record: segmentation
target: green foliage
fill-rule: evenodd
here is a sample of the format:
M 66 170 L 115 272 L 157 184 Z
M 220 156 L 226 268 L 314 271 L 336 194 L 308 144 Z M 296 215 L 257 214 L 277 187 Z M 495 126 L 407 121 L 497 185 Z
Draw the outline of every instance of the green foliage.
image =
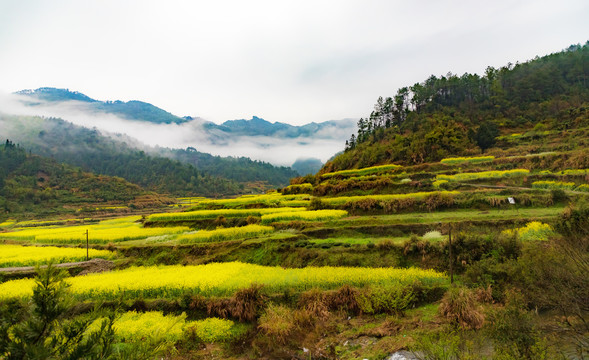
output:
M 163 149 L 159 149 L 158 155 L 171 158 L 195 167 L 203 174 L 224 179 L 228 179 L 239 183 L 258 182 L 265 182 L 271 185 L 279 187 L 287 185 L 290 179 L 299 175 L 296 171 L 288 167 L 282 166 L 273 166 L 272 164 L 243 157 L 225 157 L 215 156 L 197 151 L 193 148 L 175 149 L 171 150 Z
M 364 290 L 364 291 L 355 296 L 361 311 L 367 314 L 389 313 L 402 314 L 415 302 L 416 296 L 411 287 L 391 286 L 374 286 Z
M 446 333 L 426 333 L 417 338 L 416 344 L 411 347 L 419 360 L 476 360 L 485 359 L 474 347 L 473 342 L 464 338 L 464 333 L 456 332 L 450 332 Z
M 24 149 L 7 140 L 6 144 L 0 146 L 0 206 L 4 212 L 13 212 L 17 213 L 27 211 L 41 212 L 45 209 L 56 211 L 63 204 L 76 204 L 97 203 L 110 201 L 125 202 L 134 200 L 146 194 L 143 189 L 120 178 L 94 175 L 66 165 L 58 164 L 54 160 L 34 155 L 27 155 Z
M 29 309 L 22 319 L 15 319 L 13 314 L 2 313 L 2 323 L 12 322 L 13 326 L 8 329 L 8 336 L 3 339 L 6 343 L 4 355 L 6 359 L 45 359 L 49 358 L 68 359 L 106 359 L 112 355 L 112 344 L 114 340 L 114 332 L 113 328 L 114 316 L 105 319 L 93 334 L 87 336 L 86 331 L 97 316 L 96 312 L 85 317 L 70 319 L 66 316 L 70 304 L 67 292 L 68 285 L 64 281 L 65 273 L 61 272 L 50 264 L 44 269 L 39 269 Z
M 181 195 L 193 194 L 213 196 L 236 194 L 243 191 L 243 185 L 233 181 L 215 176 L 198 170 L 194 166 L 134 149 L 121 140 L 104 136 L 97 130 L 80 127 L 56 118 L 21 117 L 0 115 L 11 128 L 7 129 L 14 135 L 21 144 L 34 153 L 52 157 L 57 161 L 80 167 L 85 171 L 119 177 L 148 189 L 162 193 L 183 194 Z
M 371 115 L 358 121 L 358 132 L 347 142 L 346 151 L 325 165 L 323 171 L 336 171 L 393 162 L 405 165 L 437 161 L 448 156 L 473 155 L 475 145 L 484 150 L 492 147 L 499 132 L 497 127 L 512 128 L 530 127 L 544 122 L 524 138 L 538 138 L 550 133 L 546 128 L 562 130 L 589 125 L 589 113 L 586 108 L 589 101 L 589 83 L 581 80 L 589 77 L 589 71 L 585 65 L 589 58 L 589 43 L 572 46 L 566 50 L 529 61 L 499 68 L 488 67 L 484 76 L 466 73 L 461 76 L 454 74 L 439 77 L 433 76 L 420 83 L 400 88 L 394 96 L 378 99 Z M 509 139 L 523 138 L 522 133 Z
M 546 345 L 540 337 L 535 325 L 532 313 L 528 311 L 523 296 L 517 291 L 509 291 L 506 297 L 506 303 L 504 308 L 492 311 L 489 318 L 491 324 L 489 332 L 495 342 L 499 359 L 524 359 L 537 360 L 548 359 L 546 352 Z
M 535 188 L 543 189 L 562 190 L 573 190 L 576 186 L 574 182 L 567 182 L 553 181 L 546 180 L 542 181 L 536 181 L 532 183 L 532 187 Z
M 474 139 L 479 147 L 483 150 L 487 149 L 493 146 L 496 142 L 496 138 L 499 134 L 499 130 L 496 124 L 490 121 L 486 121 L 480 125 L 475 134 Z

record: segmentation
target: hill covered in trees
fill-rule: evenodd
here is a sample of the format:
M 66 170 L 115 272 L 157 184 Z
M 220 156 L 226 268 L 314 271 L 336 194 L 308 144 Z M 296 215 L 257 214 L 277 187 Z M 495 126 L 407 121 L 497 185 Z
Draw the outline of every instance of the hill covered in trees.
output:
M 474 155 L 489 151 L 496 143 L 500 135 L 531 132 L 527 136 L 541 137 L 548 132 L 557 132 L 589 125 L 589 42 L 583 45 L 573 45 L 563 51 L 534 59 L 525 63 L 509 64 L 498 69 L 489 66 L 483 76 L 466 73 L 461 76 L 449 73 L 439 77 L 433 75 L 425 81 L 398 89 L 396 95 L 379 98 L 369 116 L 358 121 L 358 132 L 346 142 L 346 151 L 325 165 L 323 172 L 364 167 L 391 162 L 408 165 L 437 161 L 448 156 Z
M 3 122 L 4 129 L 0 135 L 9 136 L 33 153 L 51 157 L 57 161 L 80 167 L 85 171 L 101 174 L 120 177 L 153 191 L 172 194 L 189 194 L 215 196 L 239 193 L 243 191 L 244 185 L 233 181 L 206 174 L 187 164 L 161 157 L 152 156 L 127 144 L 124 140 L 131 141 L 127 138 L 115 139 L 104 136 L 97 130 L 77 126 L 59 119 L 52 118 L 7 116 L 3 115 L 0 118 Z
M 162 193 L 216 196 L 237 194 L 249 191 L 251 187 L 283 186 L 288 183 L 289 179 L 297 175 L 292 169 L 284 167 L 275 167 L 267 163 L 251 160 L 247 158 L 224 158 L 199 152 L 192 148 L 184 150 L 156 149 L 147 147 L 126 136 L 120 135 L 105 136 L 98 130 L 81 127 L 57 118 L 50 118 L 0 115 L 3 128 L 0 133 L 5 139 L 9 137 L 34 153 L 53 157 L 58 161 L 81 167 L 85 171 L 120 177 L 151 190 Z
M 23 216 L 30 214 L 39 217 L 61 214 L 74 213 L 82 209 L 89 209 L 96 210 L 96 206 L 111 205 L 116 204 L 134 207 L 160 206 L 172 200 L 146 191 L 139 186 L 128 182 L 121 178 L 92 174 L 70 166 L 58 163 L 51 159 L 42 156 L 27 154 L 26 149 L 8 140 L 0 146 L 0 212 L 9 216 Z

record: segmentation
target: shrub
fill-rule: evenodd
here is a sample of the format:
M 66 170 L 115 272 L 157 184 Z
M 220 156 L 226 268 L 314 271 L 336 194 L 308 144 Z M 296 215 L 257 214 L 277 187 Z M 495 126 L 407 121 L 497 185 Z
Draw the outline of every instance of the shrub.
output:
M 85 316 L 72 320 L 67 318 L 67 312 L 70 305 L 68 290 L 69 286 L 63 281 L 66 274 L 50 264 L 44 269 L 38 269 L 30 305 L 23 309 L 26 313 L 23 319 L 18 319 L 19 314 L 0 312 L 0 347 L 3 359 L 27 359 L 31 358 L 46 359 L 77 359 L 92 354 L 99 358 L 109 358 L 113 351 L 114 333 L 113 325 L 114 321 L 114 315 L 104 319 L 90 335 L 87 330 L 98 317 L 96 310 Z
M 313 316 L 319 319 L 326 319 L 329 315 L 329 303 L 328 299 L 327 294 L 319 289 L 312 289 L 302 293 L 299 300 L 299 307 L 303 309 Z
M 441 315 L 449 320 L 454 324 L 464 329 L 479 329 L 482 327 L 484 320 L 484 315 L 479 305 L 476 301 L 476 294 L 471 290 L 463 287 L 453 286 L 446 293 L 442 299 L 438 310 Z
M 547 359 L 545 351 L 545 344 L 540 340 L 538 332 L 534 325 L 532 314 L 528 311 L 522 295 L 518 291 L 512 290 L 507 292 L 505 307 L 491 312 L 489 318 L 490 326 L 489 331 L 492 337 L 495 341 L 499 358 L 540 360 Z
M 390 286 L 376 286 L 365 289 L 357 296 L 357 300 L 359 307 L 363 313 L 372 314 L 382 313 L 397 314 L 402 314 L 414 301 L 416 296 L 410 287 Z
M 437 192 L 439 193 L 434 193 L 429 195 L 425 197 L 424 202 L 426 207 L 428 211 L 431 211 L 440 208 L 446 208 L 452 206 L 454 203 L 454 198 L 453 194 L 450 194 L 442 192 Z
M 235 324 L 231 320 L 215 318 L 207 318 L 207 319 L 190 322 L 186 325 L 187 332 L 192 333 L 193 336 L 203 342 L 208 343 L 212 343 L 230 339 L 236 336 L 236 331 L 234 331 Z
M 433 187 L 438 189 L 445 186 L 448 182 L 448 180 L 435 180 L 432 184 Z
M 304 183 L 300 184 L 294 184 L 290 185 L 283 189 L 282 188 L 282 193 L 286 195 L 289 194 L 305 194 L 303 193 L 309 194 L 313 192 L 313 185 L 309 183 Z
M 257 317 L 259 309 L 263 306 L 266 297 L 261 293 L 262 285 L 252 284 L 250 287 L 239 290 L 232 296 L 230 306 L 231 315 L 241 321 L 253 321 Z
M 348 311 L 354 314 L 359 314 L 361 309 L 357 299 L 360 293 L 359 290 L 348 285 L 344 285 L 339 289 L 335 292 L 331 294 L 330 300 L 330 307 L 337 310 L 341 310 Z
M 260 318 L 258 327 L 268 335 L 276 339 L 277 342 L 284 344 L 289 336 L 295 331 L 296 327 L 294 319 L 294 311 L 284 306 L 278 305 L 270 304 Z

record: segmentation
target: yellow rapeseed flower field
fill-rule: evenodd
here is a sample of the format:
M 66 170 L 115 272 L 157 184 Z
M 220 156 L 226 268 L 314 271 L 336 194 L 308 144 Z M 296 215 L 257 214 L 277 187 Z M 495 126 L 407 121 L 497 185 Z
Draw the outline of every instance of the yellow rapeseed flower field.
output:
M 129 342 L 148 341 L 152 343 L 157 343 L 162 341 L 174 343 L 185 338 L 187 332 L 192 332 L 202 341 L 208 343 L 216 342 L 230 339 L 238 333 L 234 322 L 230 320 L 217 318 L 213 317 L 195 321 L 186 321 L 186 314 L 175 315 L 171 314 L 164 315 L 162 311 L 149 311 L 145 312 L 127 311 L 115 320 L 113 327 L 115 332 L 116 338 L 120 341 Z M 105 318 L 100 318 L 93 322 L 86 332 L 89 334 L 98 331 Z
M 263 215 L 261 218 L 262 223 L 269 223 L 279 221 L 293 221 L 297 220 L 312 221 L 321 221 L 326 220 L 337 219 L 346 216 L 348 213 L 344 210 L 317 210 L 313 211 L 302 211 L 296 212 L 278 213 Z
M 133 267 L 122 270 L 68 278 L 65 280 L 71 285 L 70 292 L 79 299 L 117 299 L 121 297 L 129 299 L 140 298 L 176 298 L 187 293 L 208 296 L 229 296 L 237 290 L 248 287 L 255 283 L 263 285 L 268 292 L 279 292 L 289 289 L 302 291 L 314 288 L 333 289 L 346 284 L 352 286 L 381 285 L 406 285 L 418 281 L 428 284 L 444 284 L 448 281 L 446 275 L 435 271 L 415 268 L 402 269 L 396 268 L 327 267 L 312 267 L 289 269 L 249 264 L 238 262 L 230 262 L 191 266 L 167 266 Z M 0 284 L 0 298 L 26 297 L 31 295 L 34 281 L 30 279 L 8 281 Z
M 215 219 L 221 216 L 228 218 L 238 217 L 259 216 L 266 214 L 284 212 L 289 212 L 306 210 L 306 208 L 296 207 L 282 207 L 278 208 L 266 208 L 244 209 L 229 209 L 207 210 L 200 210 L 184 212 L 164 213 L 153 214 L 147 217 L 147 221 L 155 222 L 170 221 L 183 221 L 198 220 Z
M 65 248 L 49 246 L 38 247 L 34 246 L 8 245 L 0 245 L 0 267 L 27 266 L 31 266 L 45 264 L 49 262 L 60 263 L 82 261 L 86 259 L 86 249 L 80 248 Z M 100 258 L 109 259 L 114 256 L 111 251 L 103 250 L 89 249 L 89 258 Z
M 555 233 L 550 225 L 536 221 L 526 223 L 526 226 L 520 228 L 504 230 L 502 233 L 506 235 L 511 236 L 517 234 L 518 238 L 523 241 L 546 241 Z
M 85 235 L 87 229 L 89 233 L 89 243 L 105 244 L 111 242 L 117 242 L 136 239 L 143 239 L 148 237 L 182 233 L 191 230 L 187 227 L 144 228 L 140 224 L 134 222 L 141 217 L 134 216 L 102 221 L 98 224 L 56 227 L 52 226 L 29 228 L 15 228 L 12 232 L 0 233 L 0 239 L 8 239 L 29 241 L 37 243 L 58 244 L 78 244 L 86 241 Z
M 520 176 L 524 176 L 529 174 L 529 170 L 525 169 L 512 169 L 514 170 L 494 171 L 475 172 L 469 173 L 459 173 L 454 175 L 450 175 L 440 174 L 436 176 L 436 180 L 460 181 L 464 181 L 480 179 L 491 178 L 514 177 Z
M 321 200 L 324 203 L 333 206 L 337 206 L 364 200 L 370 199 L 378 201 L 399 200 L 409 198 L 417 200 L 423 199 L 430 195 L 457 195 L 461 193 L 457 191 L 434 191 L 432 192 L 419 192 L 403 194 L 395 194 L 375 195 L 355 196 L 327 197 L 322 197 Z
M 440 163 L 450 165 L 452 165 L 466 162 L 471 163 L 478 163 L 491 161 L 495 159 L 495 157 L 493 156 L 481 156 L 477 157 L 461 157 L 445 158 L 440 161 Z
M 532 183 L 532 187 L 534 188 L 549 189 L 554 189 L 573 190 L 576 186 L 577 185 L 573 182 L 563 182 L 557 181 L 546 180 L 542 181 L 536 181 Z
M 337 171 L 335 172 L 325 173 L 320 176 L 323 178 L 328 178 L 336 176 L 344 177 L 365 175 L 378 173 L 390 171 L 395 170 L 402 168 L 402 165 L 390 164 L 375 166 L 357 169 L 345 170 Z
M 208 231 L 206 230 L 200 230 L 194 233 L 191 233 L 178 236 L 177 241 L 180 243 L 191 243 L 208 242 L 232 240 L 255 236 L 272 232 L 274 229 L 270 226 L 263 226 L 254 224 L 241 227 L 220 228 Z
M 306 194 L 281 195 L 281 193 L 273 192 L 273 193 L 257 195 L 246 195 L 232 199 L 220 199 L 216 200 L 212 199 L 205 199 L 193 204 L 192 210 L 214 208 L 244 208 L 249 205 L 257 204 L 261 204 L 267 207 L 284 207 L 307 206 L 310 200 L 310 196 Z

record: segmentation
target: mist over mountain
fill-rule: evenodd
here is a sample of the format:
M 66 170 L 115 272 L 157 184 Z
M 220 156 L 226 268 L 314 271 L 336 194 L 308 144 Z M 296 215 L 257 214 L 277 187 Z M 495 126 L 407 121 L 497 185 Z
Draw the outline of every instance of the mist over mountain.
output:
M 189 116 L 179 117 L 148 103 L 137 101 L 98 101 L 78 92 L 65 89 L 42 88 L 34 90 L 25 90 L 0 98 L 0 111 L 9 114 L 60 118 L 78 125 L 94 128 L 114 134 L 124 134 L 136 139 L 138 144 L 175 149 L 183 149 L 192 148 L 200 152 L 225 157 L 245 157 L 279 166 L 290 166 L 299 158 L 318 158 L 323 162 L 327 161 L 332 155 L 342 150 L 344 141 L 357 130 L 356 119 L 349 119 L 312 123 L 302 126 L 295 126 L 278 122 L 273 123 L 256 116 L 248 120 L 229 120 L 219 125 L 198 117 Z
M 151 104 L 140 101 L 134 100 L 126 102 L 120 101 L 99 101 L 91 98 L 79 92 L 66 89 L 61 89 L 45 87 L 34 90 L 21 90 L 15 94 L 27 96 L 32 99 L 42 100 L 48 102 L 58 103 L 72 101 L 83 102 L 89 112 L 114 114 L 128 120 L 134 120 L 145 121 L 158 124 L 182 123 L 187 121 Z M 28 105 L 33 106 L 41 105 L 40 102 L 29 101 Z

